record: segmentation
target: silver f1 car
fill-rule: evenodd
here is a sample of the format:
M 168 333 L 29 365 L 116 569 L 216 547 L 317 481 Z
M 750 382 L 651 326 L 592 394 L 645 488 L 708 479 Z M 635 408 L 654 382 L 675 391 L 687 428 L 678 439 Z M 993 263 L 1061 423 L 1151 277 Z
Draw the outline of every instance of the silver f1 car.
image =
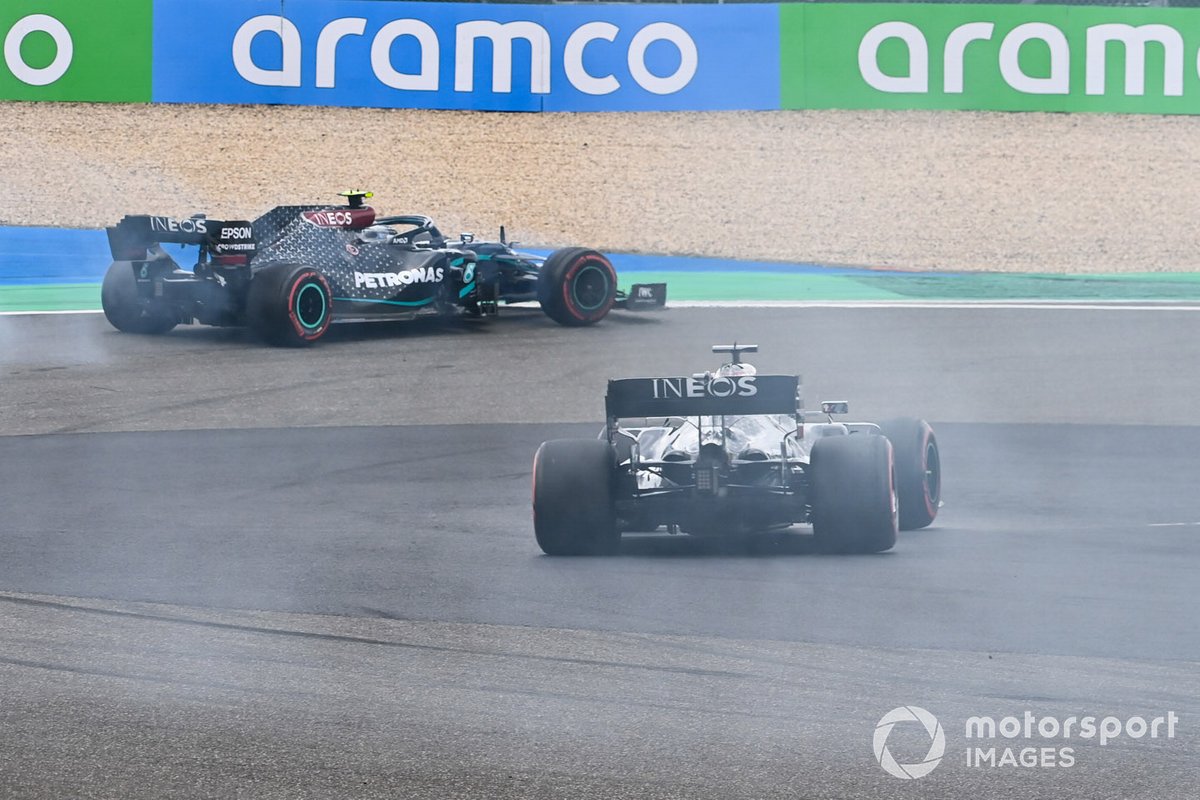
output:
M 534 458 L 533 505 L 536 540 L 549 555 L 588 555 L 614 551 L 623 532 L 653 532 L 664 526 L 670 532 L 697 535 L 740 535 L 809 523 L 819 548 L 825 552 L 868 553 L 892 549 L 899 530 L 923 528 L 934 521 L 940 504 L 941 470 L 937 440 L 928 422 L 908 417 L 878 424 L 834 421 L 849 410 L 846 401 L 822 402 L 819 422 L 805 418 L 798 375 L 759 375 L 752 365 L 741 362 L 741 353 L 758 351 L 756 345 L 713 346 L 713 351 L 732 355 L 719 370 L 686 376 L 609 380 L 606 402 L 606 426 L 598 440 L 554 440 L 543 443 Z

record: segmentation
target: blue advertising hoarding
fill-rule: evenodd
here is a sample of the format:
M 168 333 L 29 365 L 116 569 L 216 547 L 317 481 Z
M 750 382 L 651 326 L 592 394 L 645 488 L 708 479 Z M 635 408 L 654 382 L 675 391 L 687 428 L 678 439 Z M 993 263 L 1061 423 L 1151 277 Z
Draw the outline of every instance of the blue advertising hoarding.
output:
M 154 0 L 153 100 L 157 102 L 282 104 L 529 111 L 778 109 L 779 105 L 779 10 L 775 5 L 700 6 L 652 5 L 531 6 L 350 0 Z

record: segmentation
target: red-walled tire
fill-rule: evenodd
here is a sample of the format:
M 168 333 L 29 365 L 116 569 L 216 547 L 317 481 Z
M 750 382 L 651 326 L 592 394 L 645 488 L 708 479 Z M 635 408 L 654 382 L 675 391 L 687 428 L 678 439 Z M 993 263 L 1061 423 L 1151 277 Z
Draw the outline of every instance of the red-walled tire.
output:
M 940 454 L 935 434 L 928 423 L 921 419 L 901 418 L 880 423 L 881 431 L 893 444 L 899 500 L 899 522 L 901 530 L 913 530 L 923 528 L 931 524 L 937 516 L 941 494 L 941 471 Z
M 870 434 L 853 434 L 819 439 L 812 449 L 810 462 L 814 536 L 818 546 L 823 552 L 842 553 L 874 553 L 892 549 L 897 539 L 897 501 L 894 478 L 892 448 L 886 437 Z
M 332 319 L 332 296 L 328 282 L 322 274 L 312 267 L 290 264 L 280 264 L 266 267 L 254 273 L 247 299 L 247 313 L 249 326 L 265 341 L 278 346 L 307 346 L 319 340 L 327 331 Z
M 612 308 L 616 300 L 617 280 L 615 268 L 603 254 L 587 248 L 567 248 L 553 253 L 540 268 L 538 279 L 538 300 L 545 314 L 558 323 L 568 326 L 584 326 L 593 324 L 604 318 Z

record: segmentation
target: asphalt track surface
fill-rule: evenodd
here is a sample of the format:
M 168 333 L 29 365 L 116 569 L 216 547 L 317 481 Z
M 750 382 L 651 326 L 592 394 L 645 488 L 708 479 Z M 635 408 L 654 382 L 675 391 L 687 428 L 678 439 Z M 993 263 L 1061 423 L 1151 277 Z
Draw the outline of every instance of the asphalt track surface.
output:
M 534 312 L 516 311 L 495 323 L 347 328 L 310 352 L 268 350 L 240 332 L 188 328 L 157 340 L 115 334 L 98 316 L 0 318 L 0 508 L 0 797 L 231 797 L 1194 798 L 1200 795 L 1200 607 L 1195 593 L 1200 555 L 1200 412 L 1195 405 L 1200 315 L 1191 311 L 883 309 L 684 309 L 562 330 Z M 692 371 L 713 365 L 707 344 L 736 338 L 761 344 L 760 369 L 803 371 L 809 399 L 849 399 L 855 417 L 919 414 L 935 422 L 943 449 L 946 506 L 932 529 L 905 534 L 893 552 L 864 558 L 814 555 L 804 530 L 727 545 L 681 537 L 629 538 L 613 559 L 551 559 L 538 554 L 528 517 L 530 456 L 543 438 L 596 434 L 606 377 Z M 967 741 L 968 716 L 1037 717 L 1178 715 L 1174 738 Z M 886 711 L 905 704 L 930 709 L 945 727 L 946 757 L 928 777 L 904 782 L 882 772 L 871 751 L 875 725 Z M 1074 767 L 967 766 L 967 745 L 1073 748 Z M 931 740 L 916 724 L 900 724 L 887 743 L 900 763 L 921 761 Z

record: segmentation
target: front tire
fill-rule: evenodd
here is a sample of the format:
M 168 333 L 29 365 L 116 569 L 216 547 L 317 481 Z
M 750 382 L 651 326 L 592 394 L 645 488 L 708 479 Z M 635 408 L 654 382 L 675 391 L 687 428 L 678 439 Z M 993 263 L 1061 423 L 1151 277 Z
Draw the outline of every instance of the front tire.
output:
M 109 266 L 102 283 L 101 298 L 104 315 L 113 327 L 122 332 L 149 335 L 165 334 L 176 326 L 177 320 L 170 308 L 160 301 L 144 300 L 139 296 L 133 265 L 128 261 L 116 261 Z
M 533 505 L 535 537 L 544 553 L 554 556 L 577 556 L 610 554 L 619 546 L 620 534 L 617 529 L 614 504 L 615 458 L 612 447 L 605 441 L 589 440 L 552 440 L 542 444 L 535 455 L 533 471 Z
M 330 287 L 324 276 L 314 268 L 303 265 L 279 264 L 266 267 L 254 273 L 247 298 L 247 322 L 261 338 L 274 345 L 297 347 L 310 345 L 322 337 L 328 329 L 332 318 L 332 299 Z
M 814 536 L 820 550 L 837 553 L 873 553 L 889 550 L 895 545 L 898 525 L 892 447 L 885 437 L 872 434 L 853 434 L 819 439 L 813 447 L 810 461 Z
M 927 421 L 911 418 L 901 418 L 880 423 L 881 432 L 891 441 L 894 451 L 899 508 L 899 524 L 901 530 L 912 530 L 928 527 L 936 518 L 940 502 L 941 482 L 940 454 L 935 434 Z
M 539 302 L 545 314 L 558 323 L 568 326 L 584 326 L 596 323 L 607 315 L 615 303 L 617 282 L 616 272 L 610 261 L 602 254 L 594 250 L 583 248 L 569 248 L 555 251 L 544 263 L 539 271 L 537 287 Z

